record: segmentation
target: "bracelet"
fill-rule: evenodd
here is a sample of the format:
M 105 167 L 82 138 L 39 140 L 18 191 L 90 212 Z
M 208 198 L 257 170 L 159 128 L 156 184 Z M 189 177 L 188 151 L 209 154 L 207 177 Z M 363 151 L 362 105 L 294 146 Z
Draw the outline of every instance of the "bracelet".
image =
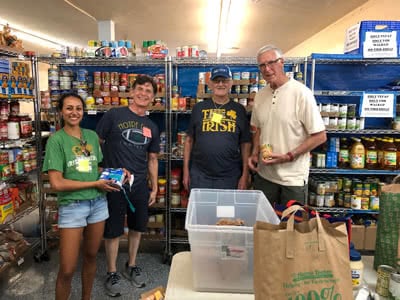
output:
M 289 151 L 287 154 L 289 156 L 290 160 L 290 162 L 294 161 L 295 158 L 293 153 Z

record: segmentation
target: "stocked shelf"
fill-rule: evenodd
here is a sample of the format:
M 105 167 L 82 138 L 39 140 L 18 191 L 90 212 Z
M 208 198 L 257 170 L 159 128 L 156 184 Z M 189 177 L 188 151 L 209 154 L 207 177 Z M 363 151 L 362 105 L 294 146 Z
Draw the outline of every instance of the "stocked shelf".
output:
M 170 210 L 171 212 L 186 213 L 187 209 L 188 208 L 176 207 L 171 207 Z
M 173 57 L 172 62 L 177 65 L 216 65 L 220 64 L 235 65 L 252 65 L 257 66 L 257 61 L 255 57 L 222 57 L 216 58 L 218 57 L 202 58 L 179 58 Z M 285 64 L 299 64 L 304 63 L 305 59 L 304 57 L 292 57 L 290 58 L 285 58 Z
M 27 138 L 23 139 L 13 140 L 4 140 L 0 141 L 0 147 L 10 146 L 17 147 L 22 146 L 27 143 L 31 143 L 35 141 L 36 140 L 35 136 L 34 136 Z
M 393 175 L 393 176 L 397 174 L 396 171 L 386 170 L 378 170 L 358 169 L 349 169 L 329 168 L 310 168 L 310 174 L 335 174 L 339 175 L 339 174 L 360 175 Z
M 0 56 L 17 57 L 24 58 L 23 53 L 22 55 L 22 50 L 20 50 L 13 48 L 4 46 L 0 46 Z
M 246 94 L 229 94 L 229 98 L 236 98 L 241 99 L 254 98 L 256 93 L 252 93 L 248 94 L 248 93 Z M 212 96 L 212 94 L 208 93 L 197 93 L 196 96 L 198 98 L 211 98 Z
M 337 214 L 347 214 L 345 215 L 353 214 L 351 215 L 358 214 L 379 214 L 379 211 L 375 210 L 363 210 L 355 209 L 340 207 L 323 207 L 309 206 L 310 209 L 320 212 L 330 213 Z
M 372 135 L 384 134 L 389 135 L 400 135 L 400 131 L 395 130 L 391 129 L 365 129 L 359 130 L 341 129 L 327 129 L 328 134 L 329 133 L 336 134 L 349 134 Z
M 115 105 L 95 105 L 97 106 L 92 106 L 85 109 L 85 112 L 87 112 L 89 116 L 90 115 L 94 115 L 98 113 L 106 112 L 111 109 L 114 108 L 122 107 L 126 107 L 127 106 Z M 150 107 L 146 110 L 150 113 L 164 113 L 165 111 L 165 106 L 153 106 L 155 107 Z
M 322 54 L 314 53 L 306 60 L 310 61 L 315 60 L 319 64 L 353 64 L 351 63 L 358 64 L 374 64 L 378 65 L 387 64 L 400 64 L 400 59 L 392 58 L 378 58 L 380 59 L 374 58 L 363 58 L 361 54 L 356 55 L 346 54 Z
M 178 244 L 188 244 L 189 242 L 188 238 L 178 238 L 172 237 L 170 240 L 171 243 Z
M 12 220 L 9 221 L 0 225 L 0 229 L 7 227 L 9 224 L 14 223 L 19 220 L 33 212 L 34 210 L 38 208 L 38 204 L 33 205 L 29 203 L 23 203 L 19 209 L 19 212 L 14 215 Z
M 141 66 L 157 66 L 164 65 L 164 59 L 151 59 L 147 57 L 126 57 L 122 58 L 92 57 L 59 58 L 47 57 L 38 57 L 39 62 L 57 65 L 64 66 L 68 65 L 79 66 L 130 66 L 134 65 Z

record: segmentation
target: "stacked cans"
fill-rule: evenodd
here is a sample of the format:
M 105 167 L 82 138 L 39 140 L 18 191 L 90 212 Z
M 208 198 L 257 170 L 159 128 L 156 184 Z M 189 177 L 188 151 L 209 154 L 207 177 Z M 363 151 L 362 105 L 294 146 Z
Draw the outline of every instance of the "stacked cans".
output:
M 356 209 L 369 210 L 379 210 L 379 196 L 381 184 L 378 178 L 368 178 L 362 181 L 362 180 L 356 178 L 338 177 L 316 176 L 311 176 L 309 182 L 309 187 L 310 191 L 308 204 L 313 206 L 324 207 L 342 207 Z
M 79 95 L 85 100 L 89 95 L 89 83 L 88 85 L 89 80 L 88 71 L 85 69 L 78 69 L 76 73 L 76 80 L 72 83 L 74 91 Z
M 59 98 L 61 93 L 60 90 L 60 83 L 59 72 L 58 68 L 52 68 L 48 69 L 48 84 L 50 92 L 50 99 L 53 106 L 57 106 L 57 102 Z

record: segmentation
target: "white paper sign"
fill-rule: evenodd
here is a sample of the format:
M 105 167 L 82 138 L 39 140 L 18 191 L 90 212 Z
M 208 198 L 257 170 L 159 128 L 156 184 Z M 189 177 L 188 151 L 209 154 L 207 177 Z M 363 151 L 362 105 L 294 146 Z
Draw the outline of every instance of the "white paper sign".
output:
M 235 217 L 235 207 L 233 206 L 217 206 L 217 218 L 231 218 Z
M 394 109 L 394 93 L 363 93 L 360 117 L 365 117 L 388 118 L 393 118 L 395 112 Z
M 397 57 L 397 34 L 396 30 L 391 32 L 366 32 L 365 41 L 363 47 L 363 57 L 368 58 L 390 58 Z
M 344 51 L 345 53 L 359 48 L 360 41 L 359 40 L 360 23 L 357 24 L 352 26 L 346 30 L 345 42 L 344 47 Z

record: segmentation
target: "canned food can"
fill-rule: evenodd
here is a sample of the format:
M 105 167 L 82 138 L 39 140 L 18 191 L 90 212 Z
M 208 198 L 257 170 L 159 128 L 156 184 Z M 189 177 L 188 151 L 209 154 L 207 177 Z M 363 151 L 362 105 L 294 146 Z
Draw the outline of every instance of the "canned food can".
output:
M 337 206 L 342 207 L 344 206 L 344 194 L 343 192 L 339 192 L 337 195 Z
M 250 78 L 250 72 L 244 71 L 246 72 L 241 72 L 241 79 L 244 80 L 249 80 Z
M 353 130 L 356 128 L 356 118 L 354 117 L 348 117 L 347 120 L 346 129 Z
M 234 88 L 235 93 L 239 94 L 241 90 L 240 85 L 235 85 Z
M 191 57 L 199 57 L 199 49 L 197 45 L 193 45 L 190 47 L 191 51 Z
M 183 46 L 182 49 L 183 55 L 181 56 L 186 58 L 189 57 L 189 47 L 187 46 Z
M 330 111 L 330 112 L 337 113 L 339 112 L 339 104 L 331 104 Z
M 347 117 L 351 118 L 355 118 L 356 114 L 356 104 L 348 104 L 347 109 Z
M 395 269 L 393 267 L 386 265 L 379 265 L 377 269 L 377 276 L 376 291 L 380 296 L 387 297 L 389 296 L 389 290 L 390 278 L 392 273 L 395 273 Z
M 322 108 L 321 111 L 324 112 L 330 112 L 330 109 L 331 107 L 329 103 L 327 104 L 322 104 Z
M 347 118 L 343 117 L 339 117 L 338 120 L 338 129 L 342 130 L 346 129 L 346 126 Z
M 241 87 L 240 85 L 240 90 L 242 94 L 248 94 L 249 91 L 248 86 L 249 85 L 242 85 Z
M 325 195 L 326 188 L 325 187 L 325 183 L 321 182 L 323 183 L 318 183 L 317 186 L 317 194 L 321 195 Z
M 327 126 L 329 126 L 330 118 L 327 116 L 323 116 L 325 117 L 322 117 L 324 125 Z
M 327 193 L 326 195 L 325 193 L 324 200 L 324 206 L 329 207 L 333 207 L 335 206 L 334 195 L 333 193 Z
M 181 58 L 183 54 L 182 47 L 176 47 L 176 58 L 179 58 L 177 59 Z
M 377 196 L 370 196 L 369 208 L 372 210 L 379 210 L 379 197 Z
M 309 203 L 308 203 L 309 205 L 314 206 L 316 202 L 316 194 L 312 192 L 310 192 L 309 195 Z
M 205 72 L 199 72 L 199 84 L 206 84 L 205 76 Z
M 186 132 L 180 131 L 182 132 L 178 132 L 177 135 L 177 143 L 178 145 L 182 145 L 183 146 L 185 142 L 186 136 L 187 135 Z
M 347 117 L 347 108 L 348 110 L 347 104 L 340 104 L 339 107 L 339 117 L 345 117 L 343 118 Z
M 241 73 L 239 72 L 233 72 L 232 77 L 233 80 L 240 80 L 241 78 Z
M 335 127 L 335 129 L 338 125 L 338 118 L 336 117 L 330 117 L 329 120 L 329 126 L 331 127 Z
M 366 210 L 370 209 L 369 208 L 369 205 L 370 199 L 371 198 L 367 197 L 363 196 L 365 197 L 361 197 L 361 209 Z
M 316 201 L 315 205 L 318 207 L 322 207 L 324 206 L 325 196 L 323 195 L 317 195 L 316 197 Z
M 361 209 L 361 197 L 354 195 L 352 195 L 351 198 L 351 208 L 354 209 Z
M 343 206 L 346 208 L 351 208 L 351 194 L 349 193 L 345 193 L 344 197 L 344 201 Z

